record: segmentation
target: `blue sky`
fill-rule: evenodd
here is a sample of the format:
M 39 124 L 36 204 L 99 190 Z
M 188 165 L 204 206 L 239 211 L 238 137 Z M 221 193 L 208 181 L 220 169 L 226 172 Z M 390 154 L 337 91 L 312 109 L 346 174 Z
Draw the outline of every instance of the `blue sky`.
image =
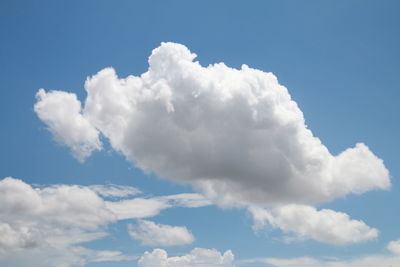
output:
M 211 259 L 205 266 L 306 266 L 329 266 L 341 263 L 345 266 L 387 266 L 400 259 L 399 204 L 400 199 L 398 150 L 400 133 L 398 113 L 400 59 L 399 6 L 397 1 L 350 1 L 70 1 L 1 1 L 0 6 L 0 74 L 1 158 L 0 179 L 11 177 L 15 179 L 2 180 L 0 202 L 2 207 L 0 219 L 0 262 L 9 266 L 26 266 L 17 257 L 22 253 L 39 266 L 159 266 L 148 258 L 164 251 L 170 256 L 201 257 L 208 254 Z M 322 167 L 332 161 L 334 167 L 285 176 L 286 164 L 274 169 L 275 151 L 284 154 L 290 164 L 301 170 L 298 162 L 311 163 L 310 148 L 322 148 L 304 135 L 305 124 L 329 151 L 315 156 Z M 272 90 L 277 98 L 290 96 L 299 108 L 293 111 L 287 106 L 288 100 L 278 102 L 288 109 L 280 115 L 271 116 L 267 107 L 275 108 L 279 105 L 267 97 L 265 101 L 253 92 L 243 93 L 259 74 L 242 68 L 242 64 L 275 75 L 288 94 L 267 74 L 260 74 L 268 85 L 257 85 L 262 92 Z M 297 135 L 278 127 L 271 140 L 261 134 L 259 146 L 254 146 L 259 135 L 242 117 L 249 108 L 281 125 L 288 121 L 297 127 Z M 148 58 L 153 52 L 154 70 L 150 78 L 140 77 L 143 86 L 129 85 L 125 87 L 110 72 L 96 73 L 111 66 L 121 80 L 131 74 L 137 78 L 149 70 Z M 120 195 L 104 196 L 90 186 L 105 185 L 104 190 L 111 192 L 111 184 L 138 188 L 142 193 Z M 92 108 L 102 106 L 106 112 L 73 111 L 74 99 L 88 110 L 84 101 L 98 92 Z M 157 92 L 149 103 L 127 93 L 120 95 L 109 88 L 142 93 L 148 87 Z M 295 228 L 305 222 L 283 216 L 291 212 L 320 221 L 311 228 Z M 337 155 L 360 142 L 365 143 L 369 149 L 341 160 Z M 189 91 L 209 100 L 194 100 L 192 110 L 185 92 Z M 217 105 L 226 97 L 224 89 L 239 102 L 229 102 L 233 106 Z M 114 207 L 115 202 L 134 213 L 123 217 Z M 176 126 L 185 125 L 203 132 L 195 138 L 184 126 L 175 132 Z M 217 150 L 208 160 L 200 142 Z M 195 107 L 202 109 L 201 126 L 191 114 Z M 33 196 L 41 198 L 39 211 L 26 200 Z M 288 178 L 295 180 L 296 190 L 279 183 Z M 85 89 L 86 78 L 94 76 L 90 94 Z M 47 238 L 60 232 L 60 247 Z M 132 207 L 128 205 L 132 199 L 146 199 L 145 203 Z M 201 67 L 191 63 L 190 52 L 196 54 Z M 78 224 L 87 212 L 91 226 Z M 80 214 L 74 214 L 80 201 L 87 204 Z M 255 96 L 261 104 L 254 106 L 245 103 Z M 227 66 L 205 69 L 209 65 L 221 62 Z M 134 212 L 142 208 L 152 214 L 143 216 Z M 90 232 L 98 237 L 76 241 Z M 149 232 L 154 244 L 143 244 Z M 114 107 L 130 105 L 129 113 Z M 219 140 L 212 147 L 205 136 Z M 327 221 L 323 209 L 330 211 L 332 221 Z M 191 152 L 182 149 L 182 143 L 190 144 Z M 44 94 L 34 98 L 40 88 L 44 88 Z M 113 125 L 123 120 L 129 127 Z M 66 210 L 54 206 L 70 203 Z M 178 266 L 197 266 L 190 261 Z M 162 243 L 160 235 L 174 244 Z M 82 147 L 89 147 L 89 152 L 83 156 Z M 130 237 L 128 224 L 137 236 Z M 78 150 L 74 157 L 70 148 L 75 146 Z M 65 218 L 77 218 L 69 225 Z M 306 124 L 297 117 L 302 112 Z M 224 252 L 231 250 L 234 260 Z M 304 177 L 315 182 L 300 182 Z M 47 229 L 39 227 L 44 219 Z M 69 234 L 75 240 L 64 241 Z M 143 104 L 133 105 L 132 98 Z M 198 207 L 189 206 L 190 201 L 195 202 Z M 240 151 L 252 156 L 245 158 Z

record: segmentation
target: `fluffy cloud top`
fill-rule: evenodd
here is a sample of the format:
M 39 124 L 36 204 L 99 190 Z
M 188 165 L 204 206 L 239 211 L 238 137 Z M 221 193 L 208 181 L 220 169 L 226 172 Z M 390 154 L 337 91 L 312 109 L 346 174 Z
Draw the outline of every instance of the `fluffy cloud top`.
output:
M 359 242 L 377 238 L 379 233 L 377 229 L 369 227 L 362 221 L 350 219 L 347 214 L 327 209 L 317 210 L 313 207 L 302 205 L 292 205 L 279 206 L 271 210 L 253 207 L 249 209 L 253 217 L 254 223 L 253 229 L 258 230 L 264 227 L 268 223 L 274 227 L 279 228 L 286 233 L 293 233 L 297 239 L 312 239 L 321 242 L 340 245 Z
M 132 238 L 140 241 L 142 245 L 151 246 L 172 246 L 189 244 L 195 241 L 194 236 L 190 233 L 186 227 L 165 225 L 161 224 L 157 224 L 151 221 L 143 220 L 139 220 L 136 225 L 128 225 L 129 233 Z
M 210 249 L 199 248 L 195 248 L 188 254 L 181 256 L 173 257 L 169 257 L 166 251 L 162 249 L 155 249 L 151 252 L 145 252 L 143 256 L 139 259 L 138 263 L 138 267 L 214 267 L 218 266 L 223 267 L 234 267 L 234 257 L 233 253 L 229 250 L 222 254 L 216 250 Z
M 81 162 L 95 150 L 100 150 L 102 146 L 99 137 L 99 131 L 81 114 L 81 104 L 75 94 L 58 91 L 54 91 L 47 93 L 41 88 L 36 95 L 38 101 L 34 107 L 35 111 L 41 120 L 47 124 L 48 128 L 53 135 L 56 141 L 69 146 L 74 156 Z
M 152 198 L 136 198 L 117 201 L 106 201 L 101 196 L 108 192 L 106 195 L 124 195 L 128 192 L 132 193 L 134 188 L 114 186 L 109 190 L 107 186 L 98 187 L 71 185 L 57 185 L 35 188 L 20 180 L 8 177 L 0 181 L 0 266 L 48 266 L 65 267 L 73 265 L 83 265 L 87 262 L 113 260 L 133 259 L 116 251 L 94 251 L 81 246 L 79 244 L 103 238 L 108 235 L 107 229 L 108 225 L 122 219 L 151 217 L 158 214 L 161 210 L 180 205 L 174 205 L 180 201 L 184 203 L 199 201 L 195 206 L 199 207 L 206 203 L 198 194 L 186 194 L 166 196 Z M 180 229 L 184 236 L 184 233 L 181 228 L 170 227 L 177 235 Z M 182 239 L 187 241 L 193 237 L 189 234 Z M 160 226 L 161 230 L 166 230 L 165 226 Z M 22 260 L 26 262 L 16 264 Z
M 129 76 L 124 79 L 118 78 L 113 68 L 106 68 L 87 80 L 85 84 L 87 95 L 83 110 L 75 95 L 64 92 L 39 90 L 35 110 L 41 120 L 45 123 L 58 141 L 67 145 L 78 159 L 82 160 L 93 151 L 101 148 L 99 133 L 108 139 L 113 148 L 123 154 L 136 166 L 145 171 L 154 172 L 160 177 L 191 184 L 197 189 L 222 204 L 229 204 L 233 202 L 266 204 L 277 203 L 311 203 L 330 200 L 351 193 L 359 194 L 374 189 L 387 189 L 390 185 L 389 174 L 381 159 L 374 155 L 365 144 L 359 143 L 337 155 L 332 155 L 321 142 L 306 126 L 303 114 L 284 86 L 280 85 L 274 75 L 243 65 L 241 69 L 232 69 L 221 63 L 204 67 L 194 61 L 195 55 L 182 45 L 174 43 L 162 43 L 160 47 L 154 49 L 149 59 L 149 70 L 139 76 Z

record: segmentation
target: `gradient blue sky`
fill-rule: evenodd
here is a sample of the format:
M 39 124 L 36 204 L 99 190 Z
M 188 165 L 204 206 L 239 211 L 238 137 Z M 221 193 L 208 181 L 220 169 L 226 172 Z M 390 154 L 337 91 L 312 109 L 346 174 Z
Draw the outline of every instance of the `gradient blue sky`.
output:
M 176 208 L 166 210 L 149 220 L 168 225 L 185 225 L 197 239 L 193 244 L 166 248 L 170 255 L 183 255 L 196 247 L 217 249 L 222 252 L 231 249 L 237 260 L 274 257 L 287 258 L 307 256 L 314 257 L 334 257 L 345 259 L 366 255 L 384 253 L 387 242 L 400 238 L 400 219 L 399 158 L 396 151 L 400 148 L 399 106 L 400 92 L 398 80 L 400 76 L 400 3 L 396 1 L 349 0 L 345 1 L 280 1 L 0 1 L 0 104 L 1 127 L 0 178 L 11 176 L 32 184 L 75 184 L 86 185 L 110 183 L 137 187 L 148 195 L 164 195 L 187 192 L 193 192 L 190 186 L 184 186 L 143 173 L 106 144 L 106 149 L 95 153 L 82 164 L 73 158 L 67 148 L 55 142 L 33 110 L 36 92 L 40 88 L 73 92 L 83 101 L 86 95 L 83 85 L 87 77 L 106 67 L 114 67 L 120 77 L 139 75 L 148 69 L 147 59 L 153 49 L 165 41 L 181 43 L 198 55 L 197 59 L 204 66 L 218 62 L 237 68 L 244 64 L 276 75 L 280 83 L 286 87 L 305 115 L 306 124 L 334 155 L 359 142 L 364 142 L 385 164 L 391 175 L 392 188 L 388 191 L 375 191 L 356 196 L 352 195 L 318 206 L 348 213 L 354 219 L 361 220 L 380 231 L 379 237 L 375 240 L 342 246 L 325 244 L 310 240 L 287 243 L 282 240 L 282 232 L 278 230 L 266 230 L 256 234 L 251 230 L 252 220 L 244 209 L 223 209 L 213 206 L 192 209 Z M 151 251 L 154 247 L 141 245 L 126 234 L 126 224 L 133 221 L 120 221 L 109 226 L 111 236 L 84 245 L 94 249 L 119 250 L 129 255 L 142 255 L 144 251 Z M 86 266 L 136 266 L 136 261 L 90 263 Z M 259 263 L 247 266 L 266 266 Z

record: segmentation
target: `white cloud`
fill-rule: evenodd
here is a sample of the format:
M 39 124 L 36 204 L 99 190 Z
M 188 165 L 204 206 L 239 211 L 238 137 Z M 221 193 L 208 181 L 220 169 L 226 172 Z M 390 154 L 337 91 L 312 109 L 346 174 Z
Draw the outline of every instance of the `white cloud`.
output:
M 129 199 L 118 201 L 105 201 L 106 205 L 109 210 L 116 214 L 119 220 L 125 219 L 136 218 L 143 218 L 152 217 L 156 215 L 161 211 L 168 208 L 175 207 L 179 207 L 196 208 L 210 205 L 211 203 L 209 200 L 205 199 L 202 195 L 194 193 L 182 193 L 184 194 L 179 194 L 164 196 L 148 198 L 139 198 Z
M 291 233 L 295 235 L 296 239 L 312 239 L 320 242 L 341 245 L 365 241 L 377 238 L 379 233 L 377 229 L 369 227 L 362 221 L 350 219 L 347 214 L 327 209 L 317 210 L 313 207 L 302 205 L 291 204 L 277 207 L 271 210 L 267 210 L 262 208 L 252 207 L 249 210 L 253 217 L 254 222 L 253 229 L 258 230 L 265 228 L 268 222 L 272 227 L 281 229 L 284 233 Z
M 392 241 L 387 245 L 387 249 L 394 254 L 399 254 L 400 256 L 400 239 L 398 240 Z
M 151 221 L 143 220 L 139 220 L 136 225 L 128 224 L 129 234 L 133 239 L 140 241 L 142 245 L 151 246 L 172 246 L 189 244 L 195 241 L 194 236 L 190 233 L 186 227 L 165 225 L 161 224 L 157 224 Z
M 91 250 L 81 246 L 80 244 L 103 238 L 108 235 L 107 229 L 108 225 L 122 219 L 151 217 L 158 214 L 161 210 L 175 206 L 174 199 L 178 196 L 185 203 L 185 194 L 150 198 L 136 198 L 117 201 L 106 201 L 100 195 L 108 195 L 120 196 L 133 193 L 133 188 L 127 187 L 113 186 L 111 189 L 107 187 L 68 185 L 54 185 L 34 188 L 28 184 L 20 180 L 9 177 L 0 181 L 0 265 L 9 266 L 48 266 L 65 267 L 73 265 L 83 265 L 89 262 L 112 260 L 123 260 L 132 259 L 132 257 L 124 255 L 117 251 L 99 251 Z M 202 200 L 194 194 L 187 194 L 188 203 L 194 199 Z
M 94 230 L 98 230 L 100 226 L 116 220 L 116 216 L 110 211 L 106 209 L 104 201 L 94 192 L 87 188 L 74 185 L 71 186 L 63 185 L 52 186 L 43 188 L 34 188 L 20 180 L 8 177 L 0 181 L 0 211 L 2 223 L 11 225 L 13 229 L 28 226 L 31 230 L 37 227 L 42 227 L 49 224 L 59 225 L 61 227 L 75 227 L 81 229 Z
M 229 250 L 222 254 L 216 250 L 213 249 L 195 248 L 188 254 L 181 256 L 169 257 L 166 251 L 162 249 L 155 249 L 151 252 L 145 252 L 143 256 L 139 259 L 138 263 L 138 267 L 214 267 L 218 266 L 223 267 L 234 267 L 234 257 L 233 253 Z
M 86 81 L 85 85 L 87 96 L 82 113 L 75 95 L 57 91 L 46 93 L 41 89 L 38 93 L 38 101 L 35 106 L 38 116 L 46 123 L 56 139 L 70 147 L 77 158 L 82 160 L 94 150 L 102 148 L 98 139 L 98 132 L 108 139 L 113 148 L 123 154 L 136 166 L 147 172 L 154 172 L 160 177 L 182 183 L 189 183 L 206 195 L 222 204 L 231 205 L 236 202 L 245 204 L 310 203 L 329 200 L 351 193 L 359 194 L 374 189 L 386 189 L 390 187 L 389 174 L 381 159 L 374 155 L 365 144 L 359 143 L 337 155 L 332 155 L 319 139 L 315 137 L 305 124 L 303 114 L 284 86 L 280 85 L 273 74 L 250 68 L 244 64 L 240 70 L 230 68 L 221 63 L 204 67 L 192 60 L 196 57 L 183 45 L 172 43 L 162 43 L 160 47 L 154 49 L 149 59 L 149 70 L 141 75 L 119 79 L 112 68 L 104 69 Z M 68 110 L 68 115 L 73 111 L 72 116 L 67 116 L 62 112 Z
M 74 156 L 81 162 L 95 150 L 100 150 L 102 147 L 99 137 L 99 131 L 90 124 L 90 123 L 81 112 L 81 104 L 75 94 L 58 91 L 53 91 L 46 93 L 42 88 L 36 93 L 37 102 L 34 107 L 35 112 L 43 122 L 45 122 L 49 130 L 53 135 L 56 141 L 67 146 L 71 149 Z
M 116 202 L 107 201 L 106 204 L 107 208 L 112 211 L 116 215 L 119 220 L 134 218 L 143 218 L 152 217 L 158 214 L 161 210 L 172 207 L 167 203 L 158 199 L 135 198 L 133 199 L 124 200 Z
M 96 193 L 85 187 L 61 185 L 38 188 L 34 188 L 20 180 L 8 177 L 0 181 L 0 262 L 7 263 L 11 266 L 24 266 L 23 263 L 15 264 L 22 261 L 30 266 L 54 266 L 61 267 L 75 264 L 79 265 L 96 260 L 96 255 L 102 255 L 107 252 L 89 250 L 76 245 L 108 236 L 104 226 L 117 220 L 117 216 L 107 209 L 105 203 Z M 125 257 L 117 251 L 113 251 L 110 260 L 121 260 Z M 24 255 L 21 260 L 20 254 Z

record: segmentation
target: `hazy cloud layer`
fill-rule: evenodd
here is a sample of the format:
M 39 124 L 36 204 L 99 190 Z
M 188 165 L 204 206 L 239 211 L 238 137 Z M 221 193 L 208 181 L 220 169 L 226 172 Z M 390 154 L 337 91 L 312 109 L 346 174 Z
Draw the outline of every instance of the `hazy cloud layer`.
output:
M 138 263 L 138 267 L 218 267 L 234 267 L 234 257 L 233 253 L 229 250 L 222 254 L 216 250 L 213 249 L 195 248 L 188 254 L 181 256 L 169 257 L 166 251 L 162 249 L 155 249 L 151 252 L 145 252 L 143 256 L 139 259 Z
M 385 267 L 394 267 L 399 265 L 400 259 L 400 255 L 399 251 L 391 251 L 391 244 L 398 244 L 399 241 L 393 241 L 389 243 L 388 248 L 393 254 L 384 254 L 368 255 L 348 260 L 333 259 L 331 260 L 322 260 L 314 258 L 308 257 L 302 257 L 289 259 L 279 258 L 263 258 L 247 260 L 241 261 L 241 265 L 245 266 L 249 263 L 262 263 L 267 264 L 264 266 L 279 267 L 344 267 L 378 267 L 376 266 Z
M 128 227 L 129 231 L 129 235 L 134 239 L 140 241 L 142 245 L 151 246 L 173 246 L 189 244 L 194 242 L 195 238 L 186 227 L 182 226 L 173 226 L 155 223 L 151 221 L 143 220 L 138 220 L 136 225 L 129 224 Z
M 283 206 L 276 207 L 270 210 L 254 207 L 248 208 L 254 220 L 253 230 L 259 230 L 269 225 L 275 228 L 281 229 L 284 233 L 294 235 L 294 239 L 301 240 L 312 239 L 320 242 L 341 245 L 352 243 L 356 243 L 377 238 L 379 233 L 377 229 L 369 227 L 362 221 L 350 219 L 348 215 L 342 212 L 338 212 L 327 209 L 318 210 L 313 207 L 302 205 L 291 204 Z
M 187 194 L 166 196 L 151 198 L 136 198 L 117 201 L 106 201 L 100 196 L 109 193 L 105 195 L 125 195 L 126 191 L 133 192 L 131 187 L 112 186 L 111 191 L 107 190 L 108 186 L 101 187 L 101 194 L 98 187 L 71 185 L 55 185 L 34 188 L 20 180 L 9 177 L 0 181 L 0 265 L 11 266 L 24 266 L 29 263 L 29 266 L 50 266 L 65 267 L 73 265 L 83 265 L 88 262 L 99 261 L 125 260 L 133 258 L 116 251 L 94 251 L 81 246 L 80 244 L 103 238 L 108 235 L 107 226 L 121 219 L 145 218 L 156 215 L 163 209 L 174 207 L 175 198 L 182 202 L 188 202 L 192 203 L 198 200 L 199 204 L 193 206 L 199 207 L 206 202 L 197 194 Z M 159 226 L 164 230 L 163 226 Z
M 198 190 L 221 204 L 246 203 L 270 204 L 275 203 L 311 203 L 330 200 L 351 193 L 359 194 L 374 189 L 386 189 L 390 187 L 389 174 L 381 159 L 374 155 L 365 144 L 359 143 L 337 155 L 332 155 L 321 142 L 306 126 L 303 114 L 284 86 L 280 85 L 274 75 L 243 65 L 241 69 L 232 69 L 221 63 L 204 67 L 193 61 L 196 56 L 184 46 L 176 43 L 164 43 L 154 50 L 149 58 L 149 70 L 139 76 L 118 77 L 112 68 L 106 68 L 87 80 L 85 84 L 87 95 L 83 109 L 74 94 L 58 91 L 47 92 L 39 90 L 35 110 L 39 117 L 49 128 L 56 140 L 70 147 L 76 158 L 82 160 L 95 150 L 101 149 L 99 133 L 108 139 L 113 148 L 123 154 L 136 166 L 147 172 L 154 172 L 160 177 L 191 184 Z

